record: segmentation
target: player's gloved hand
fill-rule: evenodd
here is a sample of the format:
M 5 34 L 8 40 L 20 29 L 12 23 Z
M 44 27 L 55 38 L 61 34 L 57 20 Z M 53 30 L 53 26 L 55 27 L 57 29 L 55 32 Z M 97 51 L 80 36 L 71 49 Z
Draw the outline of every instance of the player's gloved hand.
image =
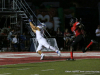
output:
M 31 22 L 31 20 L 29 18 L 29 22 Z

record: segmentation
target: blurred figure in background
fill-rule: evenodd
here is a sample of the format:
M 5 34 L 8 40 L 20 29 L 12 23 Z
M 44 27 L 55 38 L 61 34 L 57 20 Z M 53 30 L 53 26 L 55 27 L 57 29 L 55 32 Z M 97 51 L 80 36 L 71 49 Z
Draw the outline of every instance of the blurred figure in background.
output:
M 100 46 L 100 26 L 99 24 L 95 32 L 97 41 L 98 41 L 98 50 Z
M 6 36 L 8 33 L 7 29 L 2 29 L 1 35 Z
M 18 51 L 18 39 L 16 34 L 12 39 L 12 44 L 14 51 Z
M 1 36 L 0 38 L 0 52 L 2 51 L 3 45 L 3 41 Z
M 14 32 L 14 29 L 11 29 L 9 33 L 8 32 L 7 40 L 11 42 L 12 40 L 12 36 Z
M 8 34 L 7 38 L 8 42 L 8 48 L 10 46 L 11 49 L 12 37 L 13 35 L 14 37 L 13 33 L 14 35 L 14 29 L 11 29 Z
M 69 51 L 70 41 L 71 43 L 71 33 L 67 30 L 69 29 L 65 29 L 64 36 L 64 41 L 65 39 L 64 43 L 64 47 L 67 48 L 68 48 Z
M 25 33 L 24 33 L 21 35 L 20 36 L 19 40 L 20 38 L 20 47 L 21 51 L 25 51 L 25 47 L 26 39 Z
M 0 33 L 1 37 L 0 35 L 2 44 L 2 51 L 4 47 L 5 48 L 6 48 L 8 44 L 7 42 L 8 42 L 7 38 L 8 32 L 8 30 L 4 28 L 1 30 L 1 35 Z

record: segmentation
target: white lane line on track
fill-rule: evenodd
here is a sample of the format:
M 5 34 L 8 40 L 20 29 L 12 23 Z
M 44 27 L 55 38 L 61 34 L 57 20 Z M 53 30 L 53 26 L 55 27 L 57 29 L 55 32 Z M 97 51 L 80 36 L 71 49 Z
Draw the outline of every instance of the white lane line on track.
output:
M 19 53 L 21 54 L 17 53 L 2 53 L 4 54 L 0 54 L 0 58 L 23 58 L 34 57 L 40 57 L 40 55 L 36 53 Z M 73 56 L 76 57 L 80 57 L 93 56 L 100 57 L 100 52 L 89 52 L 85 53 L 73 53 Z M 45 56 L 49 57 L 50 56 L 54 57 L 58 57 L 57 53 L 52 53 L 48 52 L 50 53 L 45 53 L 44 52 Z M 61 57 L 69 57 L 70 55 L 70 53 L 61 53 Z M 1 59 L 1 60 L 2 60 L 3 59 Z

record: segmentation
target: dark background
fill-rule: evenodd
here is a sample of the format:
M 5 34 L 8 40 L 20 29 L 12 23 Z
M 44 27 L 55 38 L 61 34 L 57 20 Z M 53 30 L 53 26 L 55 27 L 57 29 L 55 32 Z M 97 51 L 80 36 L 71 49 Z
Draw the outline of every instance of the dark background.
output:
M 31 3 L 30 7 L 32 8 L 35 13 L 35 10 L 36 8 L 40 8 L 41 9 L 46 7 L 40 5 L 44 2 L 59 2 L 60 3 L 59 6 L 60 7 L 64 9 L 69 9 L 70 7 L 74 7 L 75 9 L 75 17 L 80 18 L 82 18 L 82 23 L 84 24 L 86 31 L 87 32 L 89 36 L 93 36 L 90 38 L 95 38 L 95 30 L 99 24 L 99 15 L 98 8 L 98 4 L 100 1 L 100 0 L 26 0 L 26 1 Z M 70 19 L 66 18 L 64 18 L 65 22 L 65 26 L 63 27 L 67 28 L 70 28 L 69 23 Z M 0 23 L 0 25 L 1 23 L 0 28 L 2 28 L 5 22 L 5 18 L 1 20 Z M 8 22 L 9 24 L 9 19 Z
M 100 1 L 100 0 L 26 0 L 29 4 L 29 5 L 36 14 L 37 14 L 36 11 L 37 8 L 42 9 L 46 7 L 41 4 L 44 2 L 59 2 L 59 7 L 55 7 L 51 6 L 51 8 L 63 8 L 64 10 L 66 9 L 70 9 L 71 7 L 75 9 L 74 14 L 75 12 L 75 17 L 79 19 L 80 18 L 82 18 L 82 23 L 84 24 L 87 35 L 87 39 L 88 37 L 87 41 L 89 41 L 86 43 L 89 43 L 91 39 L 96 39 L 95 35 L 95 31 L 97 27 L 99 24 L 99 17 L 98 4 Z M 1 17 L 4 13 L 0 13 L 0 19 L 1 19 L 0 22 L 0 28 L 3 28 L 5 23 L 6 17 L 1 18 L 3 17 Z M 70 18 L 68 18 L 64 17 L 65 22 L 64 20 L 65 26 L 64 26 L 66 30 L 67 27 L 70 31 L 70 26 L 69 24 Z M 10 24 L 9 20 L 10 22 L 9 18 L 6 23 L 8 23 L 9 26 Z M 1 0 L 0 0 L 0 4 L 1 2 Z M 65 15 L 67 14 L 65 13 L 64 13 Z M 25 0 L 21 0 L 23 1 Z

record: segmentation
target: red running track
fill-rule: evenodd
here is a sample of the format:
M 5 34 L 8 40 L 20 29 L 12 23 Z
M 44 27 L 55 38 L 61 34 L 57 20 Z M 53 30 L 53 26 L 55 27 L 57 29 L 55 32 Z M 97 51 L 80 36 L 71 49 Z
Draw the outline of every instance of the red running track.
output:
M 54 52 L 44 52 L 45 56 L 44 60 L 40 60 L 40 55 L 34 52 L 1 52 L 0 55 L 0 65 L 3 65 L 16 64 L 31 63 L 46 62 L 58 61 L 67 60 L 65 59 L 70 58 L 70 52 L 61 52 L 61 57 L 58 57 L 56 53 Z M 100 58 L 100 52 L 88 52 L 84 53 L 80 52 L 75 52 L 73 53 L 74 59 L 80 59 L 95 58 Z

